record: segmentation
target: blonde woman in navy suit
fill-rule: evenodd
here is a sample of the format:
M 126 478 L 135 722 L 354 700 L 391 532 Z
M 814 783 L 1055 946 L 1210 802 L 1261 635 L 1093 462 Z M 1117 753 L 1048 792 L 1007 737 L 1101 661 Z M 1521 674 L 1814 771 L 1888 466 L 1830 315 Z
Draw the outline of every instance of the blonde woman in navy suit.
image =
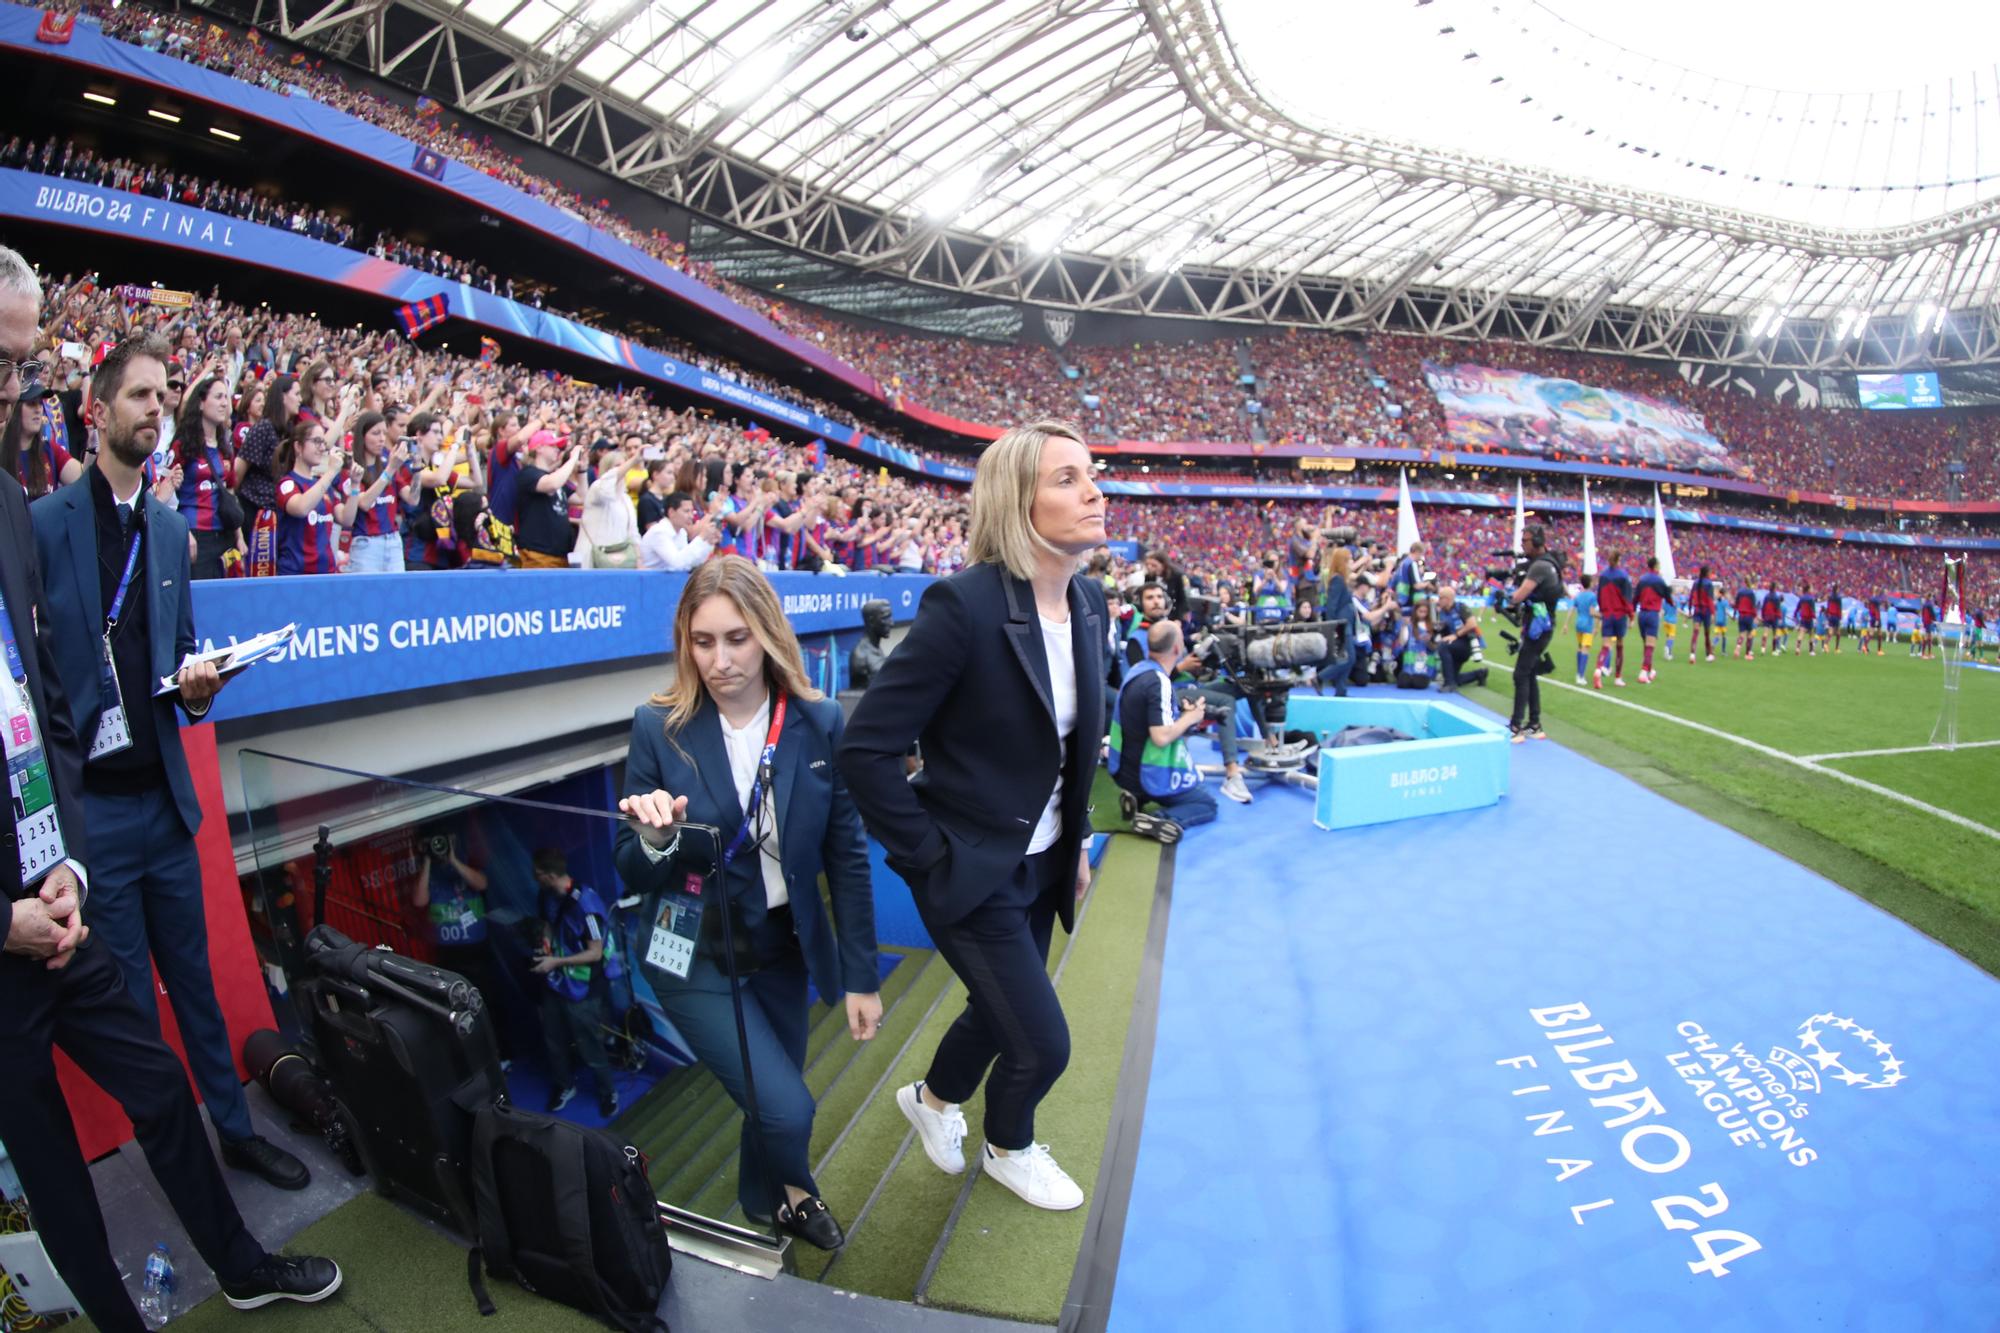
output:
M 1105 730 L 1104 663 L 1108 617 L 1102 585 L 1078 572 L 1081 558 L 1105 539 L 1104 502 L 1078 428 L 1052 420 L 1008 430 L 981 453 L 972 489 L 968 568 L 929 587 L 910 631 L 864 695 L 847 728 L 839 762 L 855 800 L 893 868 L 911 885 L 920 914 L 936 945 L 968 990 L 968 1004 L 941 1041 L 924 1080 L 899 1089 L 897 1100 L 935 1166 L 954 1175 L 965 1170 L 961 1103 L 985 1082 L 983 1173 L 1035 1207 L 1061 1211 L 1081 1205 L 1084 1192 L 1034 1137 L 1034 1110 L 1067 1066 L 1070 1033 L 1045 965 L 1056 918 L 1069 929 L 1090 880 L 1088 799 Z M 905 781 L 903 755 L 920 740 L 925 767 Z
M 842 711 L 805 679 L 800 646 L 771 585 L 749 560 L 725 555 L 689 574 L 675 618 L 676 679 L 635 714 L 621 810 L 632 818 L 617 834 L 617 867 L 626 884 L 647 896 L 646 922 L 658 921 L 661 894 L 680 891 L 689 869 L 680 860 L 679 821 L 712 825 L 739 848 L 722 875 L 722 893 L 707 889 L 695 953 L 683 976 L 649 962 L 644 970 L 665 1011 L 698 1056 L 742 1107 L 748 1099 L 722 936 L 721 911 L 730 912 L 749 1058 L 762 1135 L 745 1119 L 739 1169 L 739 1201 L 747 1217 L 782 1228 L 821 1249 L 837 1249 L 844 1237 L 812 1177 L 808 1155 L 815 1105 L 803 1076 L 808 1030 L 807 979 L 829 1003 L 843 1003 L 853 1040 L 873 1040 L 882 1022 L 870 871 L 861 822 L 833 760 L 843 729 Z M 831 917 L 817 887 L 823 872 L 831 902 Z M 775 739 L 768 768 L 762 754 Z

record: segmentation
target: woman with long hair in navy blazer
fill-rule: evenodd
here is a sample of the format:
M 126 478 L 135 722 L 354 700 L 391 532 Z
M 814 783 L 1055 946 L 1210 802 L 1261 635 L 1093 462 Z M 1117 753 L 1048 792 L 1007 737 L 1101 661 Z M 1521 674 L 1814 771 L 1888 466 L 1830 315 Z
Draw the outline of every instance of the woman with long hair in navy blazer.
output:
M 799 643 L 769 582 L 748 559 L 730 555 L 705 563 L 689 575 L 675 616 L 676 678 L 636 712 L 620 809 L 632 818 L 618 830 L 615 862 L 627 887 L 646 895 L 646 922 L 658 922 L 663 894 L 681 892 L 690 868 L 680 860 L 679 820 L 711 825 L 740 847 L 706 899 L 693 956 L 681 975 L 648 960 L 643 968 L 663 1008 L 695 1053 L 747 1112 L 745 1064 L 730 994 L 740 992 L 757 1124 L 746 1115 L 739 1159 L 739 1201 L 746 1215 L 828 1250 L 843 1243 L 842 1231 L 819 1194 L 807 1156 L 816 1105 L 803 1077 L 808 1031 L 807 979 L 828 1003 L 843 1002 L 853 1040 L 873 1040 L 882 1020 L 870 870 L 862 824 L 833 760 L 842 735 L 842 711 L 806 680 Z M 737 966 L 732 980 L 723 948 L 722 911 L 729 911 Z M 818 891 L 824 873 L 832 915 Z M 762 755 L 776 732 L 768 766 Z
M 1034 1206 L 1060 1211 L 1081 1205 L 1084 1193 L 1034 1138 L 1034 1110 L 1067 1066 L 1070 1034 L 1045 966 L 1055 918 L 1069 928 L 1090 880 L 1088 800 L 1104 732 L 1103 672 L 1108 615 L 1102 587 L 1078 572 L 1080 557 L 1105 540 L 1103 496 L 1092 479 L 1092 461 L 1076 427 L 1051 420 L 1009 430 L 981 453 L 973 486 L 967 569 L 930 587 L 906 638 L 888 659 L 849 722 L 838 760 L 862 817 L 913 894 L 932 939 L 968 990 L 968 1003 L 940 1043 L 924 1081 L 901 1088 L 896 1098 L 936 1167 L 953 1174 L 964 1171 L 962 1102 L 986 1081 L 984 1172 Z M 920 740 L 924 768 L 906 782 L 902 756 Z

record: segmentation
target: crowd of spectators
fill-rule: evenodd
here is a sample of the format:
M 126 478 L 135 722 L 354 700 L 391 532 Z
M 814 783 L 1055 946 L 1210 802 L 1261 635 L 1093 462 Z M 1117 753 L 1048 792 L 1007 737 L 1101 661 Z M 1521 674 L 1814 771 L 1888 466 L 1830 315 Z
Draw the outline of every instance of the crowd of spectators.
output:
M 1324 532 L 1348 526 L 1386 550 L 1393 547 L 1396 521 L 1394 504 L 1367 506 L 1282 501 L 1114 499 L 1110 501 L 1106 529 L 1114 539 L 1138 541 L 1143 549 L 1168 551 L 1185 569 L 1202 574 L 1210 586 L 1238 586 L 1255 576 L 1264 556 L 1275 555 L 1289 565 L 1288 547 L 1300 520 Z M 1677 572 L 1686 578 L 1704 563 L 1718 576 L 1774 580 L 1783 587 L 1839 585 L 1853 593 L 1922 593 L 1940 577 L 1939 551 L 1859 542 L 1834 542 L 1709 526 L 1675 525 L 1671 530 Z M 1466 592 L 1481 591 L 1492 552 L 1512 546 L 1512 512 L 1417 505 L 1418 532 L 1430 547 L 1429 564 L 1445 579 Z M 1651 554 L 1652 524 L 1642 520 L 1598 520 L 1594 533 L 1600 559 L 1614 549 Z M 1583 537 L 1581 516 L 1536 513 L 1533 520 L 1548 526 L 1552 548 L 1567 554 L 1572 578 L 1579 570 Z M 2000 557 L 1975 550 L 1968 586 L 1990 590 L 2000 572 Z
M 1555 349 L 1386 335 L 1366 338 L 1298 330 L 1273 338 L 1044 349 L 878 334 L 728 281 L 662 231 L 634 226 L 609 206 L 530 171 L 490 137 L 463 131 L 433 104 L 405 106 L 354 88 L 310 56 L 267 48 L 257 34 L 238 35 L 200 17 L 93 0 L 85 6 L 112 35 L 287 94 L 297 91 L 420 142 L 563 209 L 717 288 L 786 328 L 873 373 L 891 391 L 957 416 L 1004 424 L 1046 411 L 1079 416 L 1094 436 L 1167 440 L 1245 440 L 1257 433 L 1240 379 L 1239 347 L 1249 347 L 1270 438 L 1447 449 L 1441 413 L 1421 374 L 1424 357 L 1516 368 L 1672 399 L 1700 412 L 1737 462 L 1765 485 L 1897 498 L 1939 498 L 1946 493 L 1947 464 L 1963 456 L 1966 494 L 1985 497 L 2000 486 L 2000 458 L 1990 431 L 1950 414 L 1841 411 L 1751 396 L 1725 383 L 1698 385 L 1683 380 L 1667 365 Z M 418 250 L 418 263 L 456 263 Z M 338 220 L 311 212 L 305 226 Z M 1061 368 L 1064 358 L 1080 374 L 1072 381 Z
M 90 275 L 45 282 L 44 331 L 35 348 L 51 398 L 25 394 L 0 447 L 18 478 L 38 495 L 73 477 L 88 445 L 81 399 L 94 349 L 134 334 L 157 334 L 171 347 L 167 411 L 153 465 L 155 494 L 190 517 L 201 574 L 329 573 L 348 568 L 490 569 L 514 563 L 618 567 L 687 564 L 713 550 L 739 550 L 772 568 L 847 572 L 883 568 L 949 573 L 963 563 L 964 489 L 926 483 L 815 444 L 787 443 L 752 423 L 651 403 L 643 390 L 614 391 L 565 377 L 416 347 L 392 332 L 333 328 L 307 317 L 246 309 L 211 293 L 182 308 L 135 303 Z M 355 538 L 400 537 L 402 550 L 378 567 L 379 542 L 363 542 L 368 560 L 356 563 Z
M 1250 438 L 1251 428 L 1235 338 L 1168 343 L 1080 346 L 1072 343 L 1063 353 L 1080 373 L 1084 426 L 1098 437 L 1164 441 L 1239 440 Z

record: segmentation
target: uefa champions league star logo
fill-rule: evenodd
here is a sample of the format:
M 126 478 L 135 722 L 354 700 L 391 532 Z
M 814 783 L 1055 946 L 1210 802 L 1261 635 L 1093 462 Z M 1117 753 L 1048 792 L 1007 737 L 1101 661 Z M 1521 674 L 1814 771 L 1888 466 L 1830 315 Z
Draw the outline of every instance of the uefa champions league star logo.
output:
M 1785 1071 L 1795 1092 L 1819 1093 L 1824 1085 L 1836 1083 L 1858 1088 L 1878 1090 L 1894 1087 L 1907 1077 L 1889 1042 L 1851 1018 L 1828 1013 L 1815 1014 L 1800 1024 L 1796 1052 L 1784 1046 L 1773 1046 L 1769 1061 Z M 1868 1072 L 1872 1063 L 1880 1072 Z

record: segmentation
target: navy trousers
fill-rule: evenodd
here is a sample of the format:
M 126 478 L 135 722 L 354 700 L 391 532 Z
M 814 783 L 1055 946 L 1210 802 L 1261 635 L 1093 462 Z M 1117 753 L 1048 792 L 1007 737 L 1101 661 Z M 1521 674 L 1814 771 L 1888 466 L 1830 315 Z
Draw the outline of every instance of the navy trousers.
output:
M 984 1128 L 988 1144 L 1009 1152 L 1027 1148 L 1033 1140 L 1035 1110 L 1065 1069 L 1070 1055 L 1070 1033 L 1046 966 L 1059 894 L 1074 892 L 1075 864 L 1062 865 L 1053 850 L 1026 857 L 1007 882 L 970 913 L 949 924 L 934 919 L 919 897 L 919 912 L 938 949 L 968 991 L 967 1004 L 939 1044 L 924 1082 L 935 1096 L 951 1104 L 965 1101 L 986 1081 Z
M 86 921 L 117 962 L 142 1014 L 158 1029 L 158 1006 L 153 970 L 155 964 L 178 1023 L 190 1071 L 221 1139 L 234 1143 L 255 1133 L 210 970 L 204 899 L 197 851 L 165 784 L 137 795 L 106 795 L 85 791 L 85 808 L 93 839 Z
M 701 1063 L 713 1073 L 746 1116 L 740 1137 L 738 1201 L 747 1216 L 769 1219 L 787 1184 L 819 1195 L 808 1158 L 816 1105 L 804 1077 L 808 1032 L 807 975 L 803 958 L 795 946 L 785 950 L 782 940 L 739 940 L 738 947 L 744 954 L 777 955 L 777 961 L 737 980 L 742 999 L 750 1077 L 755 1085 L 757 1112 L 754 1124 L 749 1115 L 744 1049 L 739 1045 L 729 980 L 718 966 L 704 957 L 696 957 L 684 981 L 647 964 L 644 971 L 662 1008 Z
M 247 1230 L 224 1182 L 183 1070 L 151 1019 L 134 1003 L 119 965 L 93 933 L 65 968 L 49 972 L 42 961 L 0 954 L 0 1068 L 7 1070 L 5 1092 L 0 1094 L 0 1132 L 28 1199 L 36 1227 L 53 1263 L 94 1324 L 106 1333 L 136 1333 L 144 1328 L 110 1252 L 104 1221 L 58 1080 L 51 1050 L 58 1045 L 121 1106 L 157 1180 L 203 1259 L 222 1281 L 243 1280 L 264 1257 L 264 1249 Z

